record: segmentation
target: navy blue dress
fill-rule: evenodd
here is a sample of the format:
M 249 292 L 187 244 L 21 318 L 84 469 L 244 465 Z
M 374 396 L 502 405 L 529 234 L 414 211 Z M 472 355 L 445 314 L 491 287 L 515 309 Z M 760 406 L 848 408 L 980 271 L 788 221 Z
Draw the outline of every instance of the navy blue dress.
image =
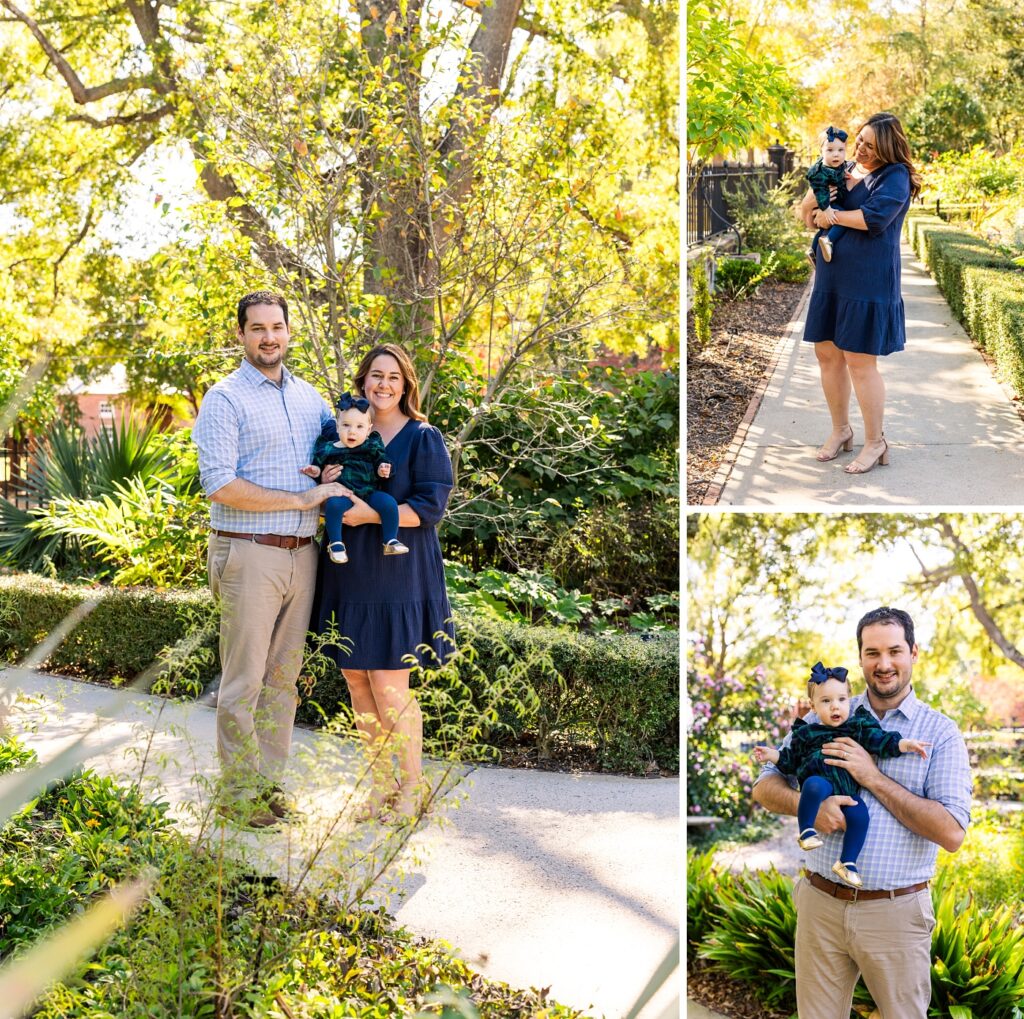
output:
M 905 347 L 905 317 L 900 285 L 901 275 L 899 242 L 903 221 L 910 204 L 910 178 L 907 166 L 893 162 L 870 174 L 848 192 L 843 205 L 844 210 L 862 210 L 868 230 L 847 229 L 836 243 L 831 262 L 818 257 L 814 285 L 808 309 L 804 339 L 813 342 L 830 340 L 843 351 L 886 356 Z
M 454 638 L 450 607 L 446 591 L 441 550 L 435 527 L 443 517 L 453 482 L 450 458 L 440 431 L 425 422 L 409 420 L 385 448 L 393 466 L 390 478 L 379 483 L 399 504 L 407 503 L 419 515 L 421 526 L 399 528 L 399 539 L 411 549 L 407 555 L 383 556 L 381 525 L 345 526 L 345 539 L 349 560 L 347 564 L 332 564 L 322 548 L 318 573 L 318 593 L 313 612 L 313 630 L 323 634 L 333 616 L 340 634 L 351 642 L 350 651 L 324 648 L 343 669 L 407 669 L 406 655 L 413 654 L 427 667 L 437 663 L 431 656 L 416 652 L 419 645 L 429 645 L 442 661 L 453 645 L 435 636 L 440 631 Z

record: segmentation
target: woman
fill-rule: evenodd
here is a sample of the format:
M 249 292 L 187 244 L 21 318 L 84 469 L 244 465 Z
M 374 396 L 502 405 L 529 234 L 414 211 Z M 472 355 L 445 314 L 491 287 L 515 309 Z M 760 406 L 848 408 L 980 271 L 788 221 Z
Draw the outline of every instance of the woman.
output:
M 335 565 L 320 557 L 321 591 L 314 622 L 319 633 L 329 629 L 332 619 L 346 644 L 334 654 L 347 682 L 358 727 L 376 764 L 373 790 L 358 818 L 367 821 L 391 806 L 399 816 L 415 816 L 421 804 L 422 715 L 409 685 L 411 671 L 407 658 L 425 644 L 442 660 L 452 647 L 454 636 L 445 584 L 441 551 L 435 528 L 443 516 L 453 482 L 450 458 L 439 430 L 429 425 L 419 409 L 418 377 L 409 356 L 399 347 L 388 343 L 373 348 L 362 360 L 355 377 L 356 390 L 370 402 L 374 429 L 379 432 L 393 466 L 386 488 L 399 505 L 400 536 L 410 553 L 399 556 L 381 556 L 380 516 L 358 496 L 343 517 L 348 557 L 347 565 Z M 398 756 L 399 776 L 397 784 L 391 768 L 391 753 Z
M 847 175 L 848 193 L 843 209 L 819 209 L 811 190 L 801 204 L 800 215 L 809 227 L 826 229 L 837 224 L 848 228 L 830 263 L 819 258 L 803 339 L 815 343 L 824 394 L 832 420 L 832 433 L 816 453 L 819 462 L 834 460 L 841 450 L 852 450 L 854 435 L 848 419 L 851 389 L 855 392 L 865 426 L 865 442 L 857 458 L 844 468 L 847 474 L 863 474 L 889 461 L 889 448 L 883 432 L 885 386 L 877 367 L 877 358 L 903 349 L 905 342 L 904 310 L 900 287 L 900 232 L 910 201 L 920 190 L 920 177 L 910 159 L 909 147 L 899 118 L 883 112 L 870 117 L 856 137 L 854 161 Z

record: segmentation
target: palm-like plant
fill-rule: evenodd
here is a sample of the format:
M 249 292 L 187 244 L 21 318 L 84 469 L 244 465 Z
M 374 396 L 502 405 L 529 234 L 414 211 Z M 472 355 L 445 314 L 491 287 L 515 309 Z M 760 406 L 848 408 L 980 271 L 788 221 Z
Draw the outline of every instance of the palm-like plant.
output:
M 174 461 L 153 441 L 158 431 L 156 422 L 142 423 L 126 416 L 115 430 L 103 431 L 94 439 L 88 439 L 77 429 L 59 423 L 43 443 L 26 479 L 26 487 L 31 507 L 23 509 L 4 499 L 0 499 L 0 563 L 23 569 L 37 569 L 47 563 L 62 565 L 78 556 L 78 540 L 66 535 L 41 532 L 30 526 L 46 514 L 45 504 L 57 499 L 95 499 L 112 494 L 131 479 L 167 479 L 172 471 Z

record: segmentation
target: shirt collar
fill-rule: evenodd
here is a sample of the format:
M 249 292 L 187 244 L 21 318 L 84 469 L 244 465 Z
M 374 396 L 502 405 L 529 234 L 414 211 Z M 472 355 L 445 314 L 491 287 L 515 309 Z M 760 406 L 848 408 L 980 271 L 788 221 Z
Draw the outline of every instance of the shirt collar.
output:
M 910 687 L 908 693 L 898 707 L 887 711 L 885 717 L 889 717 L 893 713 L 902 714 L 908 721 L 912 720 L 921 707 L 921 703 L 917 697 L 912 687 Z M 877 716 L 865 692 L 854 698 L 855 703 L 851 704 L 851 716 L 858 706 L 864 706 L 871 715 L 877 719 Z
M 241 377 L 250 384 L 256 386 L 266 383 L 277 386 L 245 358 L 243 360 L 238 370 Z M 293 377 L 286 366 L 282 366 L 282 375 L 281 388 L 290 381 Z

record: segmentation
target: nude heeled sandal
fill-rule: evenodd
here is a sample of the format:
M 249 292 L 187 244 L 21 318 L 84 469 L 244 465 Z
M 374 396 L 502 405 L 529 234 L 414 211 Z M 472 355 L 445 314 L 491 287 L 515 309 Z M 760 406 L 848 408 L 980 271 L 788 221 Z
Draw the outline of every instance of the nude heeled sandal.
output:
M 860 475 L 868 473 L 877 465 L 887 466 L 889 463 L 889 448 L 887 442 L 883 434 L 882 439 L 884 450 L 869 464 L 865 465 L 856 459 L 844 468 L 844 472 L 851 475 Z
M 816 457 L 819 462 L 828 462 L 837 458 L 841 451 L 847 452 L 852 451 L 854 435 L 851 427 L 847 426 L 849 429 L 849 436 L 844 439 L 829 452 L 825 445 L 819 447 Z

